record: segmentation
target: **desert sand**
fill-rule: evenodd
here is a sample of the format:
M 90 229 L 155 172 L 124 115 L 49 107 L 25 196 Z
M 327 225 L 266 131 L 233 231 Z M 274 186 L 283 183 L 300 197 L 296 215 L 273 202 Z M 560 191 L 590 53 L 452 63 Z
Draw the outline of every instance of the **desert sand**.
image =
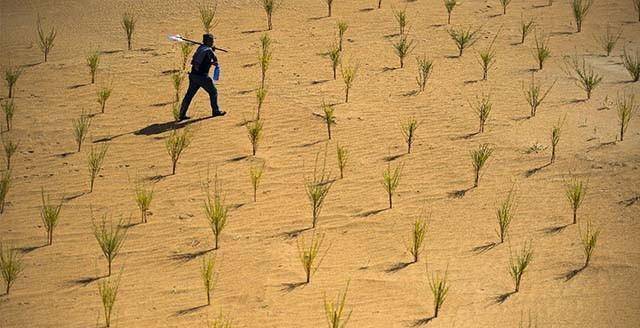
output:
M 108 268 L 92 233 L 92 217 L 132 218 L 122 253 L 114 261 L 114 276 L 120 274 L 120 287 L 113 316 L 114 327 L 204 327 L 222 311 L 238 327 L 326 327 L 323 297 L 334 298 L 350 280 L 345 308 L 353 311 L 347 327 L 515 327 L 530 313 L 540 327 L 638 327 L 640 323 L 640 210 L 640 117 L 633 118 L 623 142 L 617 141 L 618 121 L 614 106 L 605 104 L 624 91 L 638 93 L 621 63 L 622 49 L 640 50 L 640 24 L 631 0 L 596 0 L 580 33 L 576 33 L 570 1 L 513 1 L 504 16 L 499 1 L 466 1 L 454 9 L 450 26 L 441 0 L 383 1 L 379 10 L 375 0 L 335 1 L 331 18 L 322 0 L 284 1 L 273 17 L 273 30 L 266 32 L 266 16 L 258 3 L 250 0 L 220 0 L 218 7 L 217 44 L 231 51 L 217 54 L 223 71 L 218 90 L 225 117 L 211 119 L 207 95 L 200 90 L 191 106 L 189 123 L 174 125 L 170 107 L 174 96 L 169 74 L 180 65 L 179 49 L 166 35 L 180 32 L 199 40 L 202 30 L 195 1 L 29 1 L 3 0 L 0 4 L 0 64 L 25 67 L 15 89 L 16 113 L 11 131 L 2 133 L 19 141 L 6 208 L 0 217 L 0 240 L 19 249 L 25 267 L 9 294 L 0 296 L 0 327 L 103 327 L 105 322 L 97 286 Z M 335 142 L 347 147 L 351 155 L 343 178 L 333 184 L 316 229 L 310 230 L 311 212 L 304 185 L 317 154 L 327 150 L 327 168 L 337 177 Z M 273 39 L 273 60 L 267 75 L 268 94 L 262 113 L 265 135 L 254 158 L 243 122 L 253 117 L 260 72 L 257 62 L 259 38 L 265 32 Z M 230 211 L 217 251 L 204 215 L 202 181 L 216 167 Z M 535 32 L 550 34 L 551 57 L 535 78 L 544 86 L 557 83 L 532 119 L 522 91 L 537 65 L 532 55 Z M 343 58 L 360 68 L 347 104 L 341 79 L 333 81 L 330 60 L 324 55 L 335 38 L 338 20 L 349 22 Z M 326 254 L 311 283 L 305 284 L 296 246 L 298 238 L 315 233 L 324 233 Z M 563 55 L 582 55 L 604 79 L 590 99 L 564 72 Z M 508 270 L 509 254 L 530 240 L 535 256 L 518 292 L 498 303 L 495 299 L 514 290 Z M 497 241 L 496 209 L 512 188 L 516 189 L 517 209 L 507 242 L 483 251 L 478 248 Z M 415 49 L 401 70 L 392 46 L 398 30 L 392 11 L 406 8 Z M 48 247 L 40 219 L 41 187 L 54 199 L 65 198 L 53 244 Z M 174 128 L 191 130 L 195 136 L 173 175 L 164 142 Z M 591 264 L 569 280 L 565 277 L 584 263 L 579 228 L 589 220 L 602 231 Z M 404 246 L 416 218 L 428 219 L 426 247 L 419 262 L 412 265 Z M 433 304 L 425 266 L 428 262 L 429 273 L 447 273 L 451 289 L 438 317 L 432 320 Z M 456 198 L 453 194 L 474 184 L 469 152 L 485 142 L 496 148 L 483 171 L 479 186 Z M 154 185 L 155 194 L 148 223 L 141 224 L 132 190 L 138 178 Z M 87 155 L 92 145 L 108 142 L 106 161 L 92 193 L 88 193 Z M 573 176 L 589 182 L 586 197 L 574 226 L 564 184 Z M 451 27 L 482 27 L 480 40 L 461 57 L 446 30 Z M 209 253 L 216 255 L 217 284 L 208 307 L 200 276 L 201 258 Z M 381 176 L 388 163 L 404 166 L 393 209 L 389 210 Z M 37 44 L 36 16 L 59 31 L 55 45 L 46 64 Z M 478 119 L 468 103 L 483 93 L 490 93 L 494 108 L 484 133 L 477 135 Z M 71 122 L 85 110 L 94 114 L 86 145 L 76 154 Z M 525 151 L 535 143 L 549 147 L 552 126 L 565 117 L 556 163 L 548 166 L 550 149 L 528 155 Z M 623 28 L 622 37 L 610 57 L 605 57 L 594 38 L 609 26 Z M 501 27 L 496 43 L 496 65 L 484 82 L 476 53 L 487 46 Z M 424 92 L 417 94 L 415 54 L 434 59 L 433 73 Z M 119 22 L 125 9 L 132 8 L 139 17 L 131 52 Z M 407 153 L 400 125 L 412 116 L 421 123 L 411 155 Z M 336 121 L 331 142 L 318 115 L 323 100 L 336 106 Z M 265 162 L 265 174 L 255 204 L 248 172 L 249 166 Z M 92 85 L 84 56 L 94 48 L 102 52 L 96 83 Z M 519 45 L 520 14 L 537 20 L 538 29 Z M 104 115 L 100 113 L 95 94 L 105 84 L 114 87 Z M 4 85 L 0 97 L 8 98 Z

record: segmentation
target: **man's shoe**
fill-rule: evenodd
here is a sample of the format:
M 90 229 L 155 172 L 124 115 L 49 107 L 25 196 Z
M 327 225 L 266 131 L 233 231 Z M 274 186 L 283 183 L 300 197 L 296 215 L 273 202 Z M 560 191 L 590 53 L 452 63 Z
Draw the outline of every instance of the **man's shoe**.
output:
M 222 116 L 226 115 L 226 112 L 224 111 L 217 111 L 219 112 L 214 112 L 212 115 L 212 117 Z

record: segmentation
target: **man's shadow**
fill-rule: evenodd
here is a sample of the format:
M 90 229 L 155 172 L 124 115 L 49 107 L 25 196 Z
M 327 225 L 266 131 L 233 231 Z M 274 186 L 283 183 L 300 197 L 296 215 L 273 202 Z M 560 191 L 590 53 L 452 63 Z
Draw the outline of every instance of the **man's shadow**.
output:
M 151 124 L 139 130 L 133 132 L 134 135 L 142 135 L 147 136 L 160 134 L 168 131 L 180 129 L 195 123 L 212 118 L 211 116 L 185 121 L 178 122 L 172 121 L 161 123 L 157 123 Z

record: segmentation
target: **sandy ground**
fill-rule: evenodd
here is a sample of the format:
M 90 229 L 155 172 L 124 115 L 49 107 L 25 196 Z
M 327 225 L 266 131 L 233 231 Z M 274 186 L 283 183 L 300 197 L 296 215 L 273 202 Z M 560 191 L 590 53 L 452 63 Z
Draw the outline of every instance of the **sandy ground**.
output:
M 208 100 L 202 91 L 192 105 L 194 140 L 172 177 L 164 143 L 172 128 L 170 109 L 173 93 L 168 72 L 178 66 L 178 49 L 165 38 L 168 33 L 185 33 L 198 38 L 202 30 L 193 1 L 29 1 L 3 0 L 0 6 L 0 63 L 26 66 L 15 93 L 17 111 L 11 136 L 20 142 L 6 211 L 0 217 L 0 240 L 21 249 L 25 266 L 10 295 L 0 296 L 0 327 L 91 327 L 104 325 L 96 278 L 106 275 L 106 263 L 92 234 L 91 213 L 139 220 L 132 189 L 135 178 L 154 180 L 156 193 L 148 223 L 131 226 L 122 252 L 113 265 L 123 273 L 113 321 L 116 327 L 203 327 L 221 311 L 229 315 L 238 327 L 324 327 L 323 295 L 333 297 L 350 281 L 346 307 L 353 310 L 349 327 L 517 327 L 522 313 L 535 315 L 540 327 L 636 327 L 640 324 L 639 175 L 640 159 L 640 118 L 633 118 L 624 142 L 617 142 L 616 110 L 603 108 L 603 100 L 625 90 L 638 91 L 621 65 L 622 45 L 640 50 L 640 26 L 630 0 L 596 1 L 581 33 L 575 34 L 569 1 L 513 1 L 505 17 L 497 1 L 467 1 L 453 11 L 453 26 L 483 26 L 482 39 L 460 58 L 446 31 L 446 13 L 440 0 L 385 1 L 379 11 L 375 1 L 336 1 L 331 19 L 322 1 L 285 1 L 274 17 L 274 58 L 268 77 L 269 92 L 263 113 L 265 134 L 256 158 L 249 157 L 251 147 L 241 122 L 253 116 L 260 68 L 256 65 L 259 37 L 266 24 L 264 13 L 254 1 L 226 0 L 219 4 L 218 44 L 232 50 L 219 56 L 224 75 L 218 89 L 225 118 L 208 119 Z M 317 229 L 330 247 L 311 283 L 291 289 L 305 278 L 297 257 L 296 238 L 310 235 L 310 211 L 303 185 L 316 153 L 323 151 L 327 140 L 323 123 L 315 116 L 323 99 L 336 105 L 335 139 L 328 143 L 329 167 L 337 175 L 334 147 L 338 141 L 352 152 L 345 177 L 333 184 Z M 217 254 L 219 278 L 211 307 L 206 304 L 199 273 L 202 254 L 212 248 L 213 239 L 203 214 L 201 183 L 209 167 L 217 167 L 231 211 Z M 531 78 L 533 37 L 517 46 L 520 15 L 536 17 L 540 30 L 550 34 L 551 59 L 537 76 L 544 85 L 559 80 L 534 119 L 529 119 L 521 84 Z M 564 197 L 564 184 L 572 175 L 588 180 L 588 194 L 579 213 L 579 221 L 591 220 L 603 230 L 592 264 L 569 281 L 562 277 L 583 264 L 578 227 L 571 225 L 554 234 L 548 230 L 571 222 L 570 207 Z M 401 70 L 391 45 L 397 31 L 392 9 L 407 7 L 411 37 L 418 41 L 414 55 L 423 53 L 434 60 L 434 72 L 425 93 L 414 95 L 416 66 L 413 56 Z M 361 68 L 348 104 L 343 104 L 343 83 L 331 80 L 330 61 L 322 55 L 334 39 L 338 19 L 350 23 L 344 55 Z M 563 72 L 563 55 L 582 54 L 605 78 L 590 100 Z M 536 255 L 519 292 L 500 304 L 494 299 L 514 288 L 507 270 L 509 247 L 516 249 L 530 239 Z M 94 93 L 108 83 L 115 89 L 105 114 L 94 115 L 88 144 L 76 154 L 70 122 L 83 111 L 99 112 Z M 514 185 L 517 189 L 518 207 L 508 242 L 482 253 L 473 249 L 496 241 L 495 208 Z M 45 239 L 39 216 L 40 188 L 66 199 L 52 246 L 44 246 Z M 424 256 L 419 263 L 391 270 L 410 259 L 403 246 L 415 218 L 428 216 L 429 228 Z M 471 187 L 473 175 L 468 152 L 483 142 L 496 147 L 478 187 L 459 199 L 449 194 Z M 448 272 L 451 288 L 439 318 L 428 321 L 434 312 L 424 263 L 434 272 Z M 93 193 L 88 194 L 86 157 L 92 143 L 109 142 L 106 163 Z M 390 156 L 405 166 L 393 209 L 389 211 L 380 178 Z M 548 147 L 552 124 L 566 116 L 557 162 L 530 174 L 525 173 L 548 163 L 549 150 L 533 155 L 524 151 L 536 141 Z M 44 63 L 36 43 L 35 26 L 37 12 L 59 31 L 48 63 Z M 476 136 L 477 118 L 467 102 L 483 92 L 492 94 L 494 108 L 485 133 Z M 487 82 L 482 82 L 476 52 L 487 45 L 502 25 L 497 42 L 497 63 Z M 611 57 L 603 57 L 593 37 L 608 25 L 623 26 L 622 39 Z M 133 52 L 128 50 L 118 19 L 128 4 L 140 14 Z M 399 124 L 412 116 L 421 122 L 413 153 L 407 156 Z M 257 203 L 253 203 L 248 168 L 261 160 L 267 164 Z M 104 51 L 96 85 L 91 85 L 84 57 L 92 48 Z

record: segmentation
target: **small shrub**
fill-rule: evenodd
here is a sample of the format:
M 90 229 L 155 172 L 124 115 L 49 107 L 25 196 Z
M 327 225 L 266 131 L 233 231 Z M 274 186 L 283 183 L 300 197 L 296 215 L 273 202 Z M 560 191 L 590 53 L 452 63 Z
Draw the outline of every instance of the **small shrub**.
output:
M 541 36 L 540 39 L 536 34 L 535 38 L 535 42 L 534 57 L 538 64 L 538 69 L 542 71 L 544 62 L 550 57 L 550 51 L 548 45 L 548 37 Z
M 448 14 L 448 17 L 447 24 L 450 24 L 451 22 L 451 15 L 453 11 L 453 10 L 458 3 L 458 1 L 456 0 L 444 0 L 444 5 Z
M 425 89 L 428 81 L 433 69 L 433 60 L 427 59 L 426 55 L 421 55 L 423 56 L 415 57 L 418 65 L 418 76 L 415 78 L 419 88 L 419 92 L 423 92 Z
M 188 148 L 191 142 L 192 136 L 190 130 L 185 129 L 181 132 L 174 130 L 169 137 L 165 142 L 165 146 L 169 155 L 170 155 L 172 163 L 172 174 L 175 175 L 178 161 L 183 152 Z
M 520 44 L 524 44 L 526 38 L 534 28 L 536 24 L 533 18 L 529 18 L 529 19 L 525 21 L 524 16 L 521 16 L 520 30 L 521 40 Z
M 272 30 L 273 27 L 272 22 L 272 16 L 273 14 L 279 6 L 279 4 L 278 0 L 260 0 L 262 1 L 262 5 L 267 17 L 267 22 L 268 30 Z
M 89 128 L 91 124 L 91 117 L 83 111 L 78 119 L 73 120 L 73 130 L 74 136 L 77 146 L 77 152 L 80 152 L 82 144 L 87 136 Z
M 402 10 L 394 10 L 393 13 L 397 23 L 398 23 L 399 29 L 399 35 L 401 38 L 405 36 L 405 31 L 408 24 L 408 20 L 406 10 L 406 8 Z
M 112 263 L 119 253 L 125 241 L 127 233 L 125 226 L 125 220 L 121 218 L 117 223 L 107 222 L 107 216 L 103 215 L 101 222 L 96 223 L 94 219 L 93 226 L 93 232 L 97 242 L 102 252 L 108 263 L 108 276 L 111 276 L 112 268 Z
M 223 315 L 221 312 L 220 315 L 210 324 L 210 328 L 233 328 L 233 325 L 231 320 Z
M 13 67 L 14 66 L 9 66 L 4 69 L 4 78 L 7 84 L 8 90 L 8 98 L 12 98 L 13 96 L 13 92 L 15 85 L 17 82 L 23 71 L 22 68 L 21 68 L 17 66 Z
M 257 200 L 257 190 L 260 184 L 264 171 L 265 167 L 263 163 L 261 166 L 254 166 L 250 167 L 250 169 L 249 174 L 253 189 L 253 199 L 255 203 Z
M 592 225 L 588 220 L 584 229 L 585 230 L 581 230 L 580 235 L 581 242 L 584 254 L 585 254 L 585 262 L 583 267 L 586 268 L 589 264 L 593 254 L 597 245 L 597 241 L 600 233 L 600 230 Z
M 125 33 L 127 40 L 127 44 L 128 50 L 132 50 L 132 40 L 136 25 L 137 19 L 136 15 L 130 11 L 125 11 L 122 16 L 121 25 Z
M 416 119 L 412 117 L 413 118 L 409 118 L 406 122 L 401 125 L 401 130 L 407 145 L 407 154 L 411 153 L 412 146 L 415 140 L 415 137 L 416 131 L 419 126 L 419 124 Z
M 332 46 L 328 53 L 329 59 L 331 60 L 332 66 L 333 75 L 333 79 L 336 80 L 337 76 L 337 70 L 338 66 L 340 63 L 341 55 L 341 51 L 339 47 L 340 46 L 333 45 Z
M 91 147 L 91 150 L 88 157 L 88 165 L 90 176 L 90 189 L 89 193 L 93 191 L 94 185 L 95 180 L 99 173 L 102 169 L 102 165 L 108 149 L 108 145 L 104 143 L 104 145 L 98 148 Z
M 340 172 L 340 179 L 344 178 L 343 174 L 347 164 L 349 156 L 349 153 L 346 147 L 342 146 L 341 147 L 339 143 L 336 144 L 336 149 L 338 165 Z
M 506 15 L 506 11 L 507 7 L 511 2 L 513 0 L 500 0 L 500 3 L 503 9 L 503 15 Z
M 429 286 L 434 299 L 434 313 L 433 317 L 437 318 L 441 308 L 445 301 L 450 287 L 447 276 L 447 272 L 442 276 L 435 273 L 430 275 L 427 271 Z
M 328 12 L 327 17 L 331 17 L 332 15 L 332 5 L 334 0 L 324 0 L 324 1 L 327 5 Z
M 98 95 L 97 101 L 99 104 L 101 108 L 101 113 L 104 113 L 106 105 L 107 102 L 111 95 L 112 91 L 113 90 L 109 87 L 102 87 L 99 92 L 98 90 L 97 97 Z
M 561 129 L 564 122 L 565 121 L 560 121 L 554 125 L 552 129 L 551 138 L 551 145 L 552 149 L 550 163 L 554 163 L 556 158 L 557 148 L 557 146 L 560 140 L 561 134 Z
M 461 28 L 457 29 L 452 27 L 448 32 L 450 36 L 455 43 L 459 51 L 458 57 L 461 57 L 464 49 L 471 47 L 477 40 L 480 29 L 471 30 L 473 28 L 466 28 L 468 29 Z
M 204 286 L 207 298 L 207 305 L 211 305 L 211 294 L 215 286 L 217 278 L 214 270 L 215 268 L 215 258 L 212 256 L 206 256 L 202 258 L 201 272 L 201 276 Z
M 473 103 L 469 103 L 475 112 L 479 119 L 479 128 L 478 133 L 483 133 L 485 128 L 486 123 L 490 116 L 492 108 L 492 104 L 489 95 L 483 95 L 482 98 L 476 98 L 476 101 Z
M 41 192 L 42 200 L 42 205 L 40 211 L 40 215 L 42 223 L 47 235 L 47 245 L 52 245 L 53 241 L 53 234 L 54 230 L 58 223 L 61 210 L 63 203 L 63 198 L 61 198 L 60 202 L 55 204 L 51 202 L 49 195 L 45 196 L 44 188 Z
M 181 103 L 179 102 L 173 102 L 171 105 L 171 111 L 174 122 L 178 122 L 180 121 L 180 117 Z
M 259 87 L 256 91 L 257 108 L 256 117 L 257 120 L 260 120 L 260 116 L 262 107 L 265 99 L 267 95 L 268 91 L 265 87 Z
M 111 327 L 111 319 L 115 303 L 117 298 L 119 288 L 120 278 L 119 276 L 117 279 L 113 279 L 109 278 L 102 281 L 98 282 L 98 287 L 103 307 L 105 318 L 105 323 L 106 327 Z
M 616 46 L 622 34 L 622 26 L 615 32 L 608 26 L 605 32 L 601 35 L 595 37 L 596 41 L 600 45 L 601 49 L 606 52 L 606 56 L 610 56 L 610 55 Z
M 172 84 L 175 92 L 175 102 L 179 102 L 180 96 L 182 85 L 184 80 L 184 76 L 181 71 L 177 71 L 171 75 Z
M 482 144 L 476 149 L 471 152 L 472 164 L 475 172 L 474 187 L 477 187 L 479 182 L 481 170 L 484 166 L 493 152 L 495 150 L 487 144 Z
M 540 85 L 536 84 L 535 77 L 534 73 L 532 75 L 531 82 L 528 86 L 528 88 L 524 90 L 524 94 L 527 101 L 530 107 L 530 117 L 535 117 L 538 108 L 543 102 L 546 98 L 549 93 L 554 86 L 556 82 L 555 80 L 546 91 L 543 92 Z M 522 88 L 524 89 L 524 83 Z
M 623 61 L 623 65 L 631 77 L 633 82 L 636 82 L 640 80 L 640 53 L 637 49 L 635 53 L 627 52 L 626 48 L 623 48 L 623 53 L 622 57 Z
M 590 99 L 593 91 L 599 85 L 603 78 L 603 77 L 594 71 L 592 65 L 587 65 L 584 58 L 580 61 L 576 56 L 566 59 L 566 69 L 568 73 L 572 78 L 576 79 L 576 84 L 581 88 L 587 93 L 587 99 Z
M 500 29 L 487 48 L 480 51 L 479 54 L 479 59 L 478 61 L 483 71 L 483 81 L 487 80 L 488 72 L 495 64 L 495 59 L 496 53 L 494 47 L 495 42 L 500 32 Z
M 217 174 L 217 171 L 214 178 L 214 189 L 212 194 L 208 188 L 205 191 L 207 197 L 204 204 L 205 215 L 214 236 L 214 249 L 219 249 L 219 240 L 222 232 L 226 226 L 228 221 L 228 206 L 225 205 Z
M 271 45 L 272 41 L 268 34 L 263 34 L 260 39 L 261 45 L 261 51 L 259 57 L 259 63 L 261 70 L 261 87 L 264 88 L 266 79 L 266 73 L 268 69 L 272 58 L 272 54 Z
M 333 182 L 329 174 L 326 169 L 326 150 L 323 159 L 322 164 L 319 164 L 319 154 L 316 154 L 313 175 L 309 178 L 305 178 L 305 188 L 312 211 L 312 228 L 315 228 L 319 219 L 326 198 L 333 184 Z
M 15 105 L 13 101 L 14 100 L 8 100 L 2 103 L 2 111 L 4 112 L 5 120 L 7 128 L 7 131 L 10 131 L 12 126 L 12 122 L 15 111 Z
M 349 282 L 347 282 L 344 292 L 338 294 L 335 302 L 328 301 L 326 295 L 324 297 L 324 304 L 325 314 L 329 327 L 330 328 L 345 328 L 351 316 L 352 312 L 353 311 L 345 312 L 345 307 L 346 297 L 349 286 Z
M 504 243 L 505 240 L 508 234 L 509 228 L 514 216 L 516 208 L 515 196 L 512 190 L 508 195 L 506 199 L 502 202 L 496 211 L 498 226 L 497 234 L 500 239 L 500 243 Z
M 11 288 L 24 268 L 23 262 L 17 250 L 10 247 L 4 245 L 0 242 L 0 273 L 5 284 L 5 294 L 8 295 Z
M 150 207 L 152 201 L 154 196 L 154 191 L 153 187 L 146 187 L 140 183 L 138 183 L 135 188 L 135 200 L 141 214 L 141 222 L 146 224 L 148 220 L 147 220 Z
M 566 184 L 565 190 L 565 194 L 568 201 L 572 209 L 573 215 L 573 224 L 577 224 L 577 211 L 581 205 L 584 200 L 586 193 L 587 184 L 583 181 L 574 178 Z
M 44 62 L 47 62 L 49 54 L 52 49 L 54 45 L 57 34 L 55 27 L 51 28 L 47 34 L 43 29 L 42 20 L 38 14 L 37 23 L 38 44 L 44 56 Z
M 194 46 L 195 45 L 189 42 L 181 42 L 180 44 L 181 64 L 182 70 L 185 71 L 189 57 L 193 49 Z
M 390 162 L 388 163 L 386 168 L 383 174 L 383 179 L 382 183 L 388 196 L 389 205 L 389 209 L 393 208 L 393 202 L 392 198 L 395 191 L 399 185 L 403 166 L 399 165 L 392 170 Z
M 427 222 L 423 219 L 416 219 L 412 226 L 412 230 L 410 236 L 408 245 L 406 246 L 407 250 L 412 257 L 413 263 L 417 263 L 419 259 L 419 255 L 423 252 L 424 248 L 424 242 L 427 230 Z
M 248 136 L 252 146 L 252 155 L 255 156 L 258 148 L 258 145 L 262 137 L 263 121 L 256 119 L 246 125 Z
M 3 148 L 5 153 L 6 163 L 6 169 L 7 171 L 11 170 L 11 161 L 14 155 L 18 148 L 18 143 L 14 142 L 10 137 L 2 137 Z
M 400 61 L 400 68 L 404 68 L 404 59 L 412 52 L 415 47 L 414 42 L 414 40 L 407 40 L 407 36 L 403 35 L 397 42 L 393 44 L 394 50 Z
M 6 197 L 8 193 L 11 183 L 11 172 L 9 171 L 4 171 L 0 177 L 0 214 L 4 212 L 5 205 L 6 201 Z
M 215 18 L 217 13 L 217 1 L 210 2 L 206 2 L 202 1 L 198 6 L 199 13 L 203 28 L 204 33 L 210 33 L 213 28 L 219 23 Z
M 521 284 L 522 278 L 533 258 L 533 252 L 532 247 L 530 242 L 526 242 L 520 252 L 515 253 L 511 253 L 510 258 L 509 268 L 509 272 L 511 276 L 514 281 L 515 287 L 514 292 L 518 292 Z
M 90 53 L 89 53 L 86 58 L 87 66 L 88 66 L 90 70 L 91 80 L 91 84 L 94 84 L 97 71 L 100 60 L 100 54 L 98 51 L 94 51 Z
M 620 141 L 624 141 L 624 135 L 628 127 L 629 123 L 631 119 L 638 110 L 639 106 L 636 102 L 635 94 L 625 94 L 620 96 L 618 96 L 615 104 L 618 118 L 620 126 Z
M 320 252 L 324 239 L 324 235 L 318 236 L 314 232 L 308 245 L 302 235 L 298 240 L 297 245 L 299 258 L 304 269 L 306 278 L 305 282 L 309 283 L 311 278 L 315 273 L 318 269 L 322 261 L 322 258 L 319 258 Z
M 344 36 L 348 28 L 349 27 L 347 22 L 341 21 L 339 21 L 337 26 L 338 26 L 339 46 L 339 51 L 342 52 L 343 48 L 343 44 Z
M 332 105 L 327 104 L 323 101 L 322 105 L 321 106 L 322 109 L 324 114 L 323 119 L 327 127 L 328 137 L 329 140 L 331 140 L 331 126 L 336 124 L 335 115 L 334 113 L 335 109 Z
M 572 6 L 573 14 L 575 19 L 578 33 L 581 32 L 583 22 L 587 15 L 593 3 L 593 0 L 572 0 Z
M 356 77 L 358 69 L 357 66 L 346 65 L 348 66 L 341 65 L 341 72 L 342 76 L 345 86 L 345 103 L 348 103 L 349 99 L 349 93 L 352 87 Z

